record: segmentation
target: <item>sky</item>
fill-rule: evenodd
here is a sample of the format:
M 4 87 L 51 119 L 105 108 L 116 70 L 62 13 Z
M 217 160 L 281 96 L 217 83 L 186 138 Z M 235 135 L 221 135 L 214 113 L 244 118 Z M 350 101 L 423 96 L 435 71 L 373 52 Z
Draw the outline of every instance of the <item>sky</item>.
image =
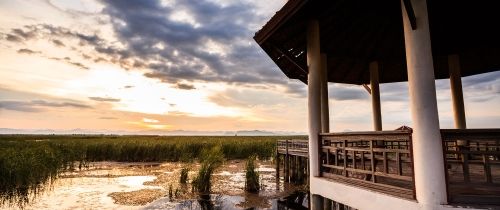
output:
M 239 130 L 257 130 L 307 132 L 307 86 L 299 81 L 288 79 L 253 40 L 253 35 L 287 2 L 283 0 L 152 0 L 145 1 L 97 0 L 1 0 L 0 5 L 0 123 L 0 128 L 27 129 L 50 129 L 59 130 L 82 129 L 135 131 L 148 130 L 234 131 Z M 500 128 L 500 72 L 495 72 L 463 78 L 463 84 L 467 124 L 471 128 Z M 331 131 L 372 130 L 370 96 L 362 86 L 329 83 Z M 403 125 L 411 125 L 407 83 L 381 84 L 382 117 L 384 130 L 391 130 Z M 449 80 L 436 80 L 440 124 L 442 128 L 453 128 Z

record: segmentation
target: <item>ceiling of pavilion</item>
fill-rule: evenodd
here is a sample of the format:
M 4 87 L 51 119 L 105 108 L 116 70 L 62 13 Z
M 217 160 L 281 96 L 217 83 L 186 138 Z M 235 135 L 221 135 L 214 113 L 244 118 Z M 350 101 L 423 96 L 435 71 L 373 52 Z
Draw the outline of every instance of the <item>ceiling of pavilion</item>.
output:
M 369 63 L 376 60 L 379 64 L 380 78 L 380 83 L 407 81 L 406 60 L 405 55 L 401 5 L 400 0 L 371 1 L 351 0 L 289 0 L 286 4 L 254 37 L 257 42 L 289 78 L 307 82 L 306 40 L 307 22 L 313 18 L 318 20 L 320 25 L 321 51 L 327 55 L 328 81 L 337 83 L 362 84 L 369 83 Z M 500 8 L 500 1 L 476 1 L 430 0 L 428 6 L 432 48 L 434 58 L 435 76 L 438 79 L 448 78 L 448 56 L 454 54 L 459 56 L 462 76 L 466 76 L 500 70 L 500 36 L 499 32 L 500 18 L 496 13 Z

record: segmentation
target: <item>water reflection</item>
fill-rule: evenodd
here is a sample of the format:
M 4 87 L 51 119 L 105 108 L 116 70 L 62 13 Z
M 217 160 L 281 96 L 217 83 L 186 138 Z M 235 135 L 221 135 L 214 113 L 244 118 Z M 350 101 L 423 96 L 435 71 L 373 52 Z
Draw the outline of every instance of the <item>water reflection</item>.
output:
M 308 202 L 309 204 L 308 194 L 304 192 L 295 192 L 290 195 L 282 198 L 269 200 L 270 204 L 268 207 L 242 207 L 240 204 L 245 202 L 245 197 L 241 196 L 215 195 L 210 195 L 210 197 L 201 197 L 196 199 L 180 201 L 177 203 L 171 201 L 167 198 L 160 199 L 143 208 L 144 210 L 161 209 L 192 210 L 219 210 L 246 209 L 259 210 L 263 209 L 280 210 L 303 210 L 308 209 Z
M 271 162 L 260 161 L 258 169 L 260 175 L 261 191 L 257 194 L 248 194 L 244 192 L 244 161 L 229 161 L 213 175 L 213 194 L 204 198 L 197 198 L 190 195 L 189 190 L 178 184 L 181 168 L 185 167 L 185 163 L 127 163 L 105 162 L 92 163 L 89 167 L 81 171 L 69 171 L 60 175 L 50 190 L 37 196 L 25 209 L 180 209 L 188 209 L 192 210 L 203 209 L 303 209 L 298 207 L 303 206 L 307 207 L 307 198 L 295 198 L 277 199 L 303 188 L 289 183 L 285 183 L 282 176 L 278 181 L 275 176 L 275 171 Z M 174 196 L 176 200 L 169 200 L 167 191 L 172 184 L 174 192 L 179 189 L 181 196 Z M 157 199 L 148 204 L 142 200 L 151 197 L 151 189 L 163 194 L 153 199 Z M 200 165 L 191 165 L 190 178 L 194 176 Z M 0 209 L 19 209 L 15 207 L 0 205 Z M 293 204 L 292 207 L 282 208 L 283 202 Z

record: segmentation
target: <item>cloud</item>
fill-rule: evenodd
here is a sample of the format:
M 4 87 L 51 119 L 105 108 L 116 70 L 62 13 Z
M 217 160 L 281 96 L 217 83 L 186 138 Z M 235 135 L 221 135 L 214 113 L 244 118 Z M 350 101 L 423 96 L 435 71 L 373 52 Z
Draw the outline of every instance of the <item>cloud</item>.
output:
M 19 49 L 17 52 L 17 53 L 22 54 L 38 54 L 42 52 L 38 51 L 34 51 L 29 49 L 23 48 L 24 49 Z
M 296 82 L 292 83 L 289 83 L 286 87 L 285 92 L 296 96 L 302 98 L 307 97 L 307 85 L 306 85 L 301 82 Z
M 97 119 L 109 120 L 113 120 L 118 119 L 120 118 L 112 117 L 108 117 L 102 116 L 104 117 L 100 117 Z
M 25 31 L 22 29 L 12 29 L 12 34 L 15 34 L 17 36 L 22 37 L 22 38 L 27 40 L 36 37 L 36 32 L 30 31 Z
M 67 62 L 67 63 L 82 69 L 87 70 L 90 68 L 88 67 L 83 64 L 79 62 Z
M 59 26 L 48 24 L 27 25 L 11 31 L 11 35 L 22 34 L 23 39 L 48 39 L 58 46 L 67 45 L 65 40 L 75 40 L 81 46 L 88 46 L 94 51 L 85 53 L 84 59 L 96 62 L 110 62 L 128 70 L 136 68 L 151 70 L 144 76 L 158 79 L 163 82 L 175 85 L 181 81 L 191 82 L 195 81 L 237 83 L 242 84 L 261 84 L 288 85 L 285 77 L 268 57 L 252 39 L 256 26 L 261 26 L 268 17 L 263 17 L 260 13 L 256 14 L 258 10 L 256 3 L 250 1 L 244 2 L 239 1 L 222 4 L 217 2 L 201 0 L 175 0 L 166 4 L 161 1 L 141 1 L 133 2 L 111 1 L 103 1 L 104 8 L 102 12 L 111 24 L 118 41 L 107 40 L 98 34 L 84 33 Z M 71 63 L 81 68 L 88 69 L 83 63 Z
M 148 123 L 159 123 L 159 120 L 147 118 L 143 118 L 143 122 Z
M 339 85 L 330 85 L 329 90 L 329 95 L 330 99 L 333 99 L 341 101 L 348 100 L 361 100 L 368 99 L 371 97 L 370 96 L 362 86 L 355 86 L 349 85 L 351 86 Z
M 144 76 L 157 78 L 164 82 L 176 84 L 178 80 L 223 81 L 231 83 L 285 83 L 283 75 L 251 39 L 254 32 L 249 25 L 263 22 L 263 18 L 255 14 L 256 6 L 243 2 L 234 2 L 224 5 L 220 5 L 215 2 L 188 0 L 183 1 L 170 1 L 171 5 L 164 5 L 158 1 L 136 2 L 106 1 L 104 11 L 109 17 L 119 39 L 127 48 L 127 52 L 137 60 L 147 64 L 148 68 L 155 71 Z M 111 55 L 124 53 L 112 47 L 96 48 L 99 52 Z M 156 61 L 149 58 L 158 58 Z
M 51 102 L 43 100 L 22 101 L 6 100 L 4 101 L 0 101 L 0 109 L 1 109 L 24 112 L 41 112 L 46 110 L 43 108 L 68 108 L 89 109 L 93 107 L 87 105 L 73 102 Z
M 267 90 L 245 89 L 227 89 L 227 90 L 220 92 L 215 93 L 207 98 L 212 102 L 218 105 L 225 107 L 256 107 L 258 106 L 263 107 L 276 105 L 281 104 L 285 104 L 288 99 L 282 96 L 282 94 L 274 92 Z
M 5 39 L 8 41 L 13 42 L 22 42 L 23 40 L 19 37 L 15 35 L 7 34 Z
M 14 111 L 27 112 L 40 112 L 43 111 L 39 108 L 32 106 L 33 105 L 28 102 L 16 101 L 0 101 L 0 109 L 10 110 Z
M 58 47 L 65 47 L 65 45 L 62 41 L 55 39 L 51 41 L 53 42 L 52 43 Z
M 196 89 L 194 85 L 190 84 L 182 83 L 177 83 L 176 86 L 178 89 L 189 90 L 191 90 Z
M 119 102 L 122 100 L 117 98 L 100 97 L 90 97 L 88 98 L 95 101 L 104 102 Z
M 129 89 L 134 87 L 136 86 L 131 85 L 127 85 L 122 88 Z
M 68 64 L 72 65 L 81 69 L 87 70 L 90 69 L 89 67 L 79 62 L 72 61 L 71 58 L 67 57 L 61 58 L 55 57 L 51 57 L 48 59 L 50 59 L 58 61 L 62 61 Z

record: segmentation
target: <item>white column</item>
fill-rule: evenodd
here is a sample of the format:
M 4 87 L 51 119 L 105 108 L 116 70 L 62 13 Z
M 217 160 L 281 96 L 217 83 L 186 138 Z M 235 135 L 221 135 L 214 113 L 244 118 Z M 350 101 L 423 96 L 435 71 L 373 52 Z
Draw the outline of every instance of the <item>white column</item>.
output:
M 450 55 L 448 58 L 449 69 L 450 83 L 452 99 L 452 103 L 454 114 L 454 120 L 455 128 L 460 129 L 466 129 L 466 119 L 465 114 L 463 94 L 461 77 L 460 68 L 459 55 Z
M 320 45 L 320 41 L 319 24 L 317 20 L 312 20 L 308 22 L 307 33 L 307 49 L 308 79 L 308 115 L 309 137 L 309 154 L 310 176 L 316 177 L 320 175 L 319 160 L 319 134 L 321 131 L 321 68 Z M 311 209 L 321 209 L 323 206 L 321 197 L 318 195 L 312 194 L 311 198 L 312 200 L 311 205 Z
M 321 131 L 322 133 L 326 133 L 330 132 L 329 117 L 329 106 L 328 85 L 328 81 L 327 62 L 327 58 L 326 54 L 321 54 L 321 89 L 321 124 L 322 128 Z
M 319 142 L 318 135 L 321 131 L 321 70 L 320 45 L 319 28 L 319 24 L 317 20 L 312 20 L 308 23 L 307 36 L 307 58 L 309 74 L 308 75 L 308 114 L 309 136 L 309 148 L 310 170 L 310 174 L 315 177 L 319 176 Z
M 379 66 L 377 61 L 376 61 L 369 63 L 370 79 L 371 96 L 372 102 L 373 124 L 375 132 L 376 131 L 380 131 L 382 130 L 382 126 L 381 107 L 380 100 L 379 79 Z
M 427 9 L 426 0 L 411 0 L 416 18 L 416 30 L 412 30 L 404 5 L 402 4 L 404 32 L 407 64 L 411 117 L 412 115 L 413 137 L 414 175 L 415 179 L 416 195 L 418 202 L 423 204 L 424 209 L 431 209 L 440 204 L 444 204 L 447 202 L 445 172 L 437 106 L 435 81 Z

